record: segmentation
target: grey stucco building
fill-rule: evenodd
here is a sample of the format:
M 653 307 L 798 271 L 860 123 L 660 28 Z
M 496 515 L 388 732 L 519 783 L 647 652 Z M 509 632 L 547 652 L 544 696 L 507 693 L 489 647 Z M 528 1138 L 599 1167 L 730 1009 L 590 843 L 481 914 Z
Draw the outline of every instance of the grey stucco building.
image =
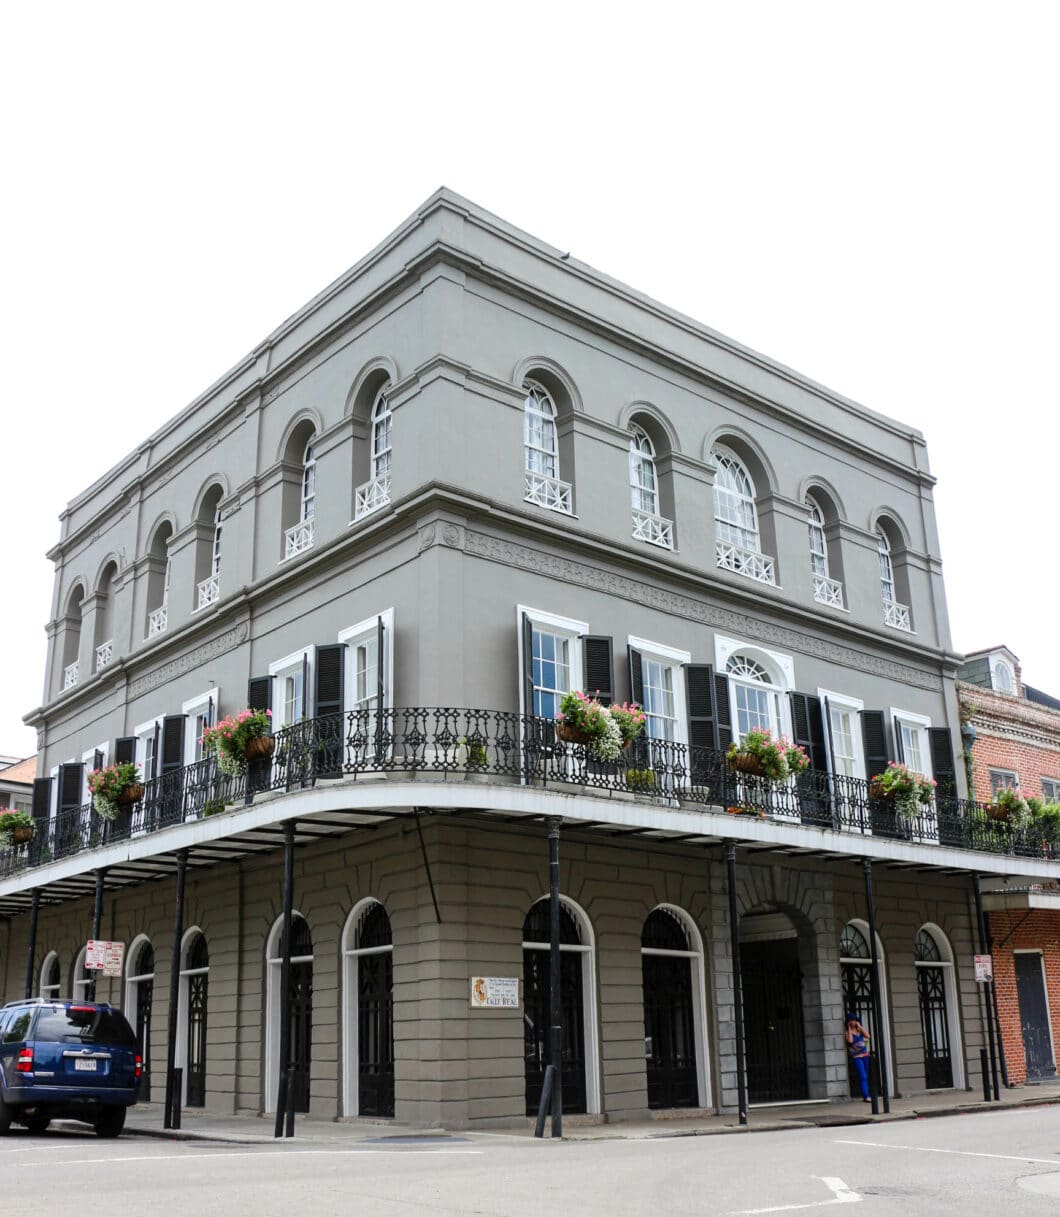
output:
M 841 1097 L 850 1093 L 841 1016 L 850 1004 L 870 1018 L 863 858 L 874 860 L 887 1071 L 899 1092 L 977 1084 L 985 1013 L 972 974 L 975 873 L 1057 878 L 1059 865 L 968 834 L 952 654 L 925 443 L 919 432 L 865 409 L 573 260 L 443 189 L 363 260 L 294 315 L 210 389 L 73 501 L 62 516 L 43 703 L 29 718 L 40 731 L 35 840 L 1 855 L 3 982 L 7 994 L 86 992 L 83 955 L 99 881 L 103 936 L 126 943 L 125 976 L 97 982 L 96 997 L 124 1005 L 146 1043 L 153 1098 L 161 1095 L 171 970 L 178 974 L 176 1050 L 188 1104 L 248 1113 L 273 1109 L 278 1078 L 280 857 L 283 824 L 296 822 L 295 1049 L 298 1104 L 323 1117 L 381 1116 L 454 1127 L 525 1120 L 539 1091 L 547 997 L 540 901 L 547 889 L 546 822 L 561 817 L 566 1107 L 606 1119 L 735 1104 L 733 968 L 724 842 L 737 842 L 739 929 L 751 1101 Z M 612 765 L 557 740 L 551 722 L 560 694 L 575 687 L 648 707 L 648 741 Z M 225 780 L 201 754 L 202 727 L 248 704 L 271 707 L 277 746 L 272 761 Z M 770 787 L 735 776 L 722 759 L 727 743 L 757 725 L 795 737 L 813 758 L 809 775 Z M 107 825 L 92 814 L 85 775 L 100 763 L 136 758 L 146 791 L 125 820 Z M 907 822 L 870 795 L 868 780 L 893 757 L 939 781 L 936 800 Z M 473 1004 L 472 978 L 517 978 L 518 1005 L 494 1009 Z M 172 970 L 176 860 L 188 860 L 178 965 Z

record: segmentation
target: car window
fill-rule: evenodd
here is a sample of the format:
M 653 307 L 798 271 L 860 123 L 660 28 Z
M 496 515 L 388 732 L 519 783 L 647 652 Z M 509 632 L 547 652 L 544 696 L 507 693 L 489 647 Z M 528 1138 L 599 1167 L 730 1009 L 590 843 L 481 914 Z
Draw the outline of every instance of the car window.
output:
M 3 1043 L 21 1042 L 25 1039 L 32 1015 L 32 1010 L 26 1010 L 15 1015 L 3 1035 Z
M 90 1006 L 73 1006 L 44 1007 L 40 1010 L 34 1038 L 46 1042 L 65 1042 L 81 1044 L 97 1044 L 136 1049 L 135 1035 L 124 1016 L 114 1010 L 100 1010 Z

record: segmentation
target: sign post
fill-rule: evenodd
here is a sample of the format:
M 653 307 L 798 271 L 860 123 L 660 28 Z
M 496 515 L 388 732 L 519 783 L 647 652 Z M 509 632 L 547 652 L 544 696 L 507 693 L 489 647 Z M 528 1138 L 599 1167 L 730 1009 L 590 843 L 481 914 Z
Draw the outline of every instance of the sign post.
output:
M 123 970 L 125 943 L 120 941 L 89 940 L 86 945 L 86 949 L 84 966 L 86 971 L 97 971 L 108 977 L 121 977 Z
M 990 984 L 993 980 L 993 966 L 992 955 L 988 954 L 976 954 L 974 957 L 974 978 L 977 983 Z

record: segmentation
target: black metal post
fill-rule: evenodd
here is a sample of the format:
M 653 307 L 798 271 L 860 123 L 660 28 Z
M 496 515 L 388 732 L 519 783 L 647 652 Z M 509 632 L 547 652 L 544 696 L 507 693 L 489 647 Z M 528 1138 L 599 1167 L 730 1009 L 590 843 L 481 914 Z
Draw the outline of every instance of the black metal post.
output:
M 179 1109 L 182 1105 L 183 1095 L 176 1093 L 176 1085 L 183 1085 L 182 1079 L 178 1082 L 174 1075 L 175 1068 L 179 989 L 183 925 L 183 913 L 186 869 L 188 854 L 186 848 L 177 852 L 177 866 L 173 937 L 168 1008 L 166 1082 L 164 1108 L 164 1128 L 179 1127 Z M 177 1124 L 174 1123 L 174 1109 L 177 1109 Z
M 103 884 L 105 873 L 105 868 L 98 868 L 95 872 L 95 884 L 92 939 L 98 941 L 101 931 L 103 892 Z M 94 1002 L 96 998 L 96 988 L 98 972 L 94 970 L 86 987 L 86 997 L 88 1001 Z
M 278 1088 L 274 1137 L 293 1136 L 293 1097 L 289 1074 L 291 1063 L 290 1035 L 291 1031 L 291 948 L 293 905 L 293 874 L 295 821 L 284 823 L 283 896 L 283 918 L 281 960 L 280 1019 L 278 1057 Z
M 990 1102 L 992 1097 L 988 1061 L 988 1050 L 984 1047 L 979 1050 L 984 1102 Z
M 872 864 L 870 859 L 864 859 L 863 863 L 870 944 L 873 1012 L 877 1042 L 874 1046 L 879 1066 L 879 1088 L 885 1114 L 890 1112 L 890 1099 L 887 1072 L 887 1054 L 886 1050 L 887 1030 L 883 1024 L 878 953 L 872 878 Z M 873 1114 L 878 1114 L 876 1101 L 872 1106 Z
M 560 928 L 560 904 L 559 839 L 561 818 L 551 816 L 548 821 L 550 900 L 550 991 L 551 1063 L 553 1074 L 551 1134 L 553 1138 L 562 1138 L 562 1043 L 563 1033 L 561 991 Z
M 549 1064 L 545 1069 L 534 1134 L 535 1138 L 539 1139 L 543 1138 L 544 1129 L 548 1113 L 551 1107 L 555 1070 L 553 1065 Z
M 1000 1101 L 997 1061 L 995 1043 L 996 1021 L 996 996 L 992 980 L 987 985 L 986 1000 L 987 1038 L 994 1100 Z M 988 940 L 978 874 L 973 874 L 972 879 L 977 921 L 980 950 L 981 954 L 988 954 Z
M 748 1125 L 748 1101 L 744 1058 L 745 1054 L 742 985 L 739 940 L 739 918 L 736 894 L 736 846 L 734 842 L 726 842 L 726 849 L 732 965 L 734 1024 L 736 1043 L 736 1063 L 739 1125 Z
M 34 888 L 32 894 L 29 928 L 24 996 L 28 999 L 32 996 L 34 968 L 40 894 L 40 888 Z

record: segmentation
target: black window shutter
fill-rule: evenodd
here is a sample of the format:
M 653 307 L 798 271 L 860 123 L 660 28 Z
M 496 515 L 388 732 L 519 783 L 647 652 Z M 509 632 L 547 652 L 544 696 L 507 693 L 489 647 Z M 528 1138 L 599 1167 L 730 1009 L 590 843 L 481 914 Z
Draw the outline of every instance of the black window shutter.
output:
M 521 621 L 522 635 L 523 677 L 524 693 L 523 713 L 529 717 L 535 714 L 534 694 L 533 663 L 533 629 L 532 622 L 528 615 L 524 613 Z
M 101 749 L 95 749 L 93 757 L 93 769 L 103 769 L 104 755 Z
M 302 687 L 300 712 L 299 716 L 301 720 L 309 717 L 309 701 L 310 697 L 309 674 L 309 654 L 307 652 L 303 654 L 302 667 Z
M 83 764 L 60 764 L 58 775 L 58 810 L 61 812 L 80 807 L 83 784 Z
M 114 743 L 114 760 L 115 764 L 135 763 L 136 749 L 136 737 L 120 737 Z
M 385 631 L 383 619 L 381 615 L 377 621 L 377 687 L 378 707 L 381 712 L 385 705 L 387 691 L 385 685 L 386 666 L 385 661 Z
M 631 700 L 642 707 L 644 703 L 643 686 L 643 660 L 640 652 L 630 646 L 628 653 Z
M 828 756 L 821 703 L 818 697 L 792 691 L 789 695 L 791 704 L 794 742 L 803 748 L 810 757 L 813 768 L 826 773 L 828 766 Z
M 883 711 L 860 711 L 865 758 L 866 772 L 869 779 L 882 773 L 886 768 L 890 759 L 885 716 Z
M 714 679 L 713 669 L 710 665 L 690 664 L 685 669 L 688 706 L 690 758 L 689 765 L 693 785 L 702 785 L 712 782 L 717 769 L 712 752 L 717 747 L 718 741 Z
M 586 681 L 584 690 L 591 696 L 595 696 L 602 704 L 610 705 L 614 700 L 613 657 L 613 644 L 611 636 L 599 636 L 587 635 L 582 638 Z
M 256 711 L 271 709 L 271 677 L 267 676 L 250 677 L 248 683 L 247 704 L 249 709 Z
M 50 816 L 51 802 L 51 778 L 37 778 L 33 780 L 32 803 L 32 815 L 38 823 L 46 823 Z
M 929 728 L 929 739 L 933 773 L 937 786 L 937 798 L 952 800 L 957 798 L 956 777 L 952 736 L 948 727 Z
M 905 763 L 904 750 L 901 729 L 898 721 L 894 721 L 894 741 L 895 757 L 898 762 Z
M 716 726 L 716 740 L 715 747 L 722 751 L 726 751 L 733 739 L 729 683 L 727 677 L 724 673 L 714 673 L 713 684 L 714 706 L 714 714 Z
M 317 773 L 320 777 L 341 777 L 344 751 L 342 721 L 344 702 L 345 644 L 329 644 L 316 647 L 314 712 L 318 721 L 314 730 L 318 740 Z
M 176 715 L 163 718 L 161 728 L 161 763 L 159 772 L 163 775 L 182 768 L 184 764 L 184 741 L 185 715 Z

